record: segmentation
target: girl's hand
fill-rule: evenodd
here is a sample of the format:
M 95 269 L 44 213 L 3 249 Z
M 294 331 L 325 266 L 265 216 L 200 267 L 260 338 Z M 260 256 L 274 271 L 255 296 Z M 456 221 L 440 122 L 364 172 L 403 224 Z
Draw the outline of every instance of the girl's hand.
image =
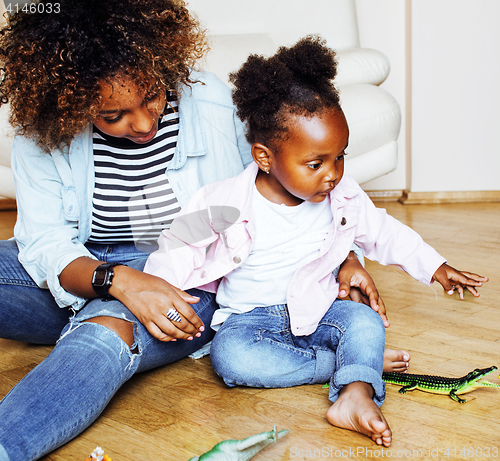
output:
M 189 305 L 197 303 L 199 299 L 171 285 L 161 278 L 124 266 L 116 266 L 114 270 L 115 274 L 110 292 L 111 295 L 120 301 L 130 310 L 155 338 L 162 341 L 174 341 L 178 339 L 192 340 L 194 335 L 199 337 L 204 329 L 203 323 Z M 172 308 L 176 309 L 181 317 L 181 322 L 175 322 L 167 318 L 167 312 Z
M 370 306 L 374 311 L 378 312 L 386 328 L 390 326 L 386 313 L 384 302 L 380 296 L 373 280 L 364 267 L 362 266 L 354 252 L 350 252 L 349 256 L 342 264 L 338 275 L 339 287 L 339 298 L 345 298 L 349 296 L 352 300 L 359 303 L 363 303 Z
M 455 289 L 458 291 L 461 300 L 464 300 L 464 288 L 466 288 L 473 296 L 478 297 L 480 296 L 475 287 L 479 287 L 490 279 L 473 273 L 463 271 L 459 271 L 446 264 L 442 264 L 436 271 L 433 276 L 433 279 L 440 283 L 443 287 L 447 294 L 452 295 Z

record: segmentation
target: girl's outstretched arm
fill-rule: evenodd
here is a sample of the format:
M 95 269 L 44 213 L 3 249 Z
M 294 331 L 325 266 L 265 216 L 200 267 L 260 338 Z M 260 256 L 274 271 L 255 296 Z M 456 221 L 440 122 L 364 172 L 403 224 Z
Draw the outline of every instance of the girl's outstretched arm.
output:
M 390 326 L 386 313 L 386 309 L 383 301 L 378 291 L 372 278 L 360 262 L 355 253 L 351 251 L 346 259 L 342 264 L 338 275 L 339 287 L 339 298 L 345 298 L 348 296 L 354 301 L 368 305 L 380 315 L 386 328 Z
M 459 271 L 445 263 L 440 266 L 433 275 L 433 279 L 442 285 L 447 294 L 452 295 L 455 289 L 458 291 L 461 300 L 464 300 L 464 288 L 466 288 L 473 296 L 478 297 L 480 296 L 476 289 L 489 280 L 488 278 L 477 274 L 463 271 Z

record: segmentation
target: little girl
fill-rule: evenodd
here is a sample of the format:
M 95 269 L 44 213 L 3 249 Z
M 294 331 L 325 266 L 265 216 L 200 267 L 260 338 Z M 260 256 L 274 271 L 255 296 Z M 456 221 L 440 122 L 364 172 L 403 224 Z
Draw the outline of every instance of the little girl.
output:
M 477 296 L 476 288 L 488 279 L 477 275 L 459 272 L 446 264 L 444 259 L 412 230 L 376 207 L 353 179 L 343 175 L 349 129 L 332 82 L 336 72 L 334 54 L 320 39 L 308 37 L 290 48 L 282 48 L 270 59 L 252 55 L 238 72 L 231 76 L 235 89 L 233 98 L 240 118 L 247 123 L 254 162 L 241 175 L 202 188 L 183 210 L 183 214 L 159 239 L 160 249 L 149 257 L 145 270 L 161 277 L 183 290 L 194 287 L 216 292 L 220 308 L 213 317 L 212 327 L 218 330 L 211 347 L 211 359 L 214 368 L 228 386 L 281 387 L 330 382 L 329 397 L 333 403 L 326 415 L 330 424 L 367 434 L 379 445 L 390 446 L 391 431 L 380 409 L 385 397 L 385 386 L 382 380 L 385 335 L 382 318 L 366 305 L 338 299 L 338 285 L 334 269 L 345 260 L 354 242 L 370 258 L 385 264 L 395 264 L 423 283 L 439 282 L 448 293 L 455 286 L 463 297 L 464 286 Z M 168 316 L 180 325 L 185 320 L 174 311 Z

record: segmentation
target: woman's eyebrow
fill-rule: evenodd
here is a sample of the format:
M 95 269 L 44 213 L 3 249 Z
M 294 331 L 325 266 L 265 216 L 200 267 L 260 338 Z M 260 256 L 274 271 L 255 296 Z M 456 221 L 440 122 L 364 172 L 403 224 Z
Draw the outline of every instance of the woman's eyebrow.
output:
M 120 111 L 122 109 L 116 109 L 112 110 L 108 110 L 100 111 L 99 114 L 100 115 L 112 114 Z

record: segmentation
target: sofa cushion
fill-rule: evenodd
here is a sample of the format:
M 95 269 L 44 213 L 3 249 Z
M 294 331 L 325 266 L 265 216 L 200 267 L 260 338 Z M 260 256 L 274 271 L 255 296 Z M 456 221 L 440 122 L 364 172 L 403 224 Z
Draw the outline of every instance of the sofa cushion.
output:
M 399 133 L 401 121 L 401 114 L 399 106 L 394 97 L 381 88 L 368 84 L 358 84 L 340 87 L 340 101 L 349 126 L 350 134 L 347 158 L 352 158 L 370 151 L 397 139 Z
M 336 79 L 336 84 L 340 87 L 345 85 L 349 85 L 361 83 L 366 83 L 374 85 L 379 85 L 386 79 L 390 71 L 390 64 L 389 60 L 382 52 L 373 49 L 355 48 L 337 51 L 338 67 L 338 73 Z

